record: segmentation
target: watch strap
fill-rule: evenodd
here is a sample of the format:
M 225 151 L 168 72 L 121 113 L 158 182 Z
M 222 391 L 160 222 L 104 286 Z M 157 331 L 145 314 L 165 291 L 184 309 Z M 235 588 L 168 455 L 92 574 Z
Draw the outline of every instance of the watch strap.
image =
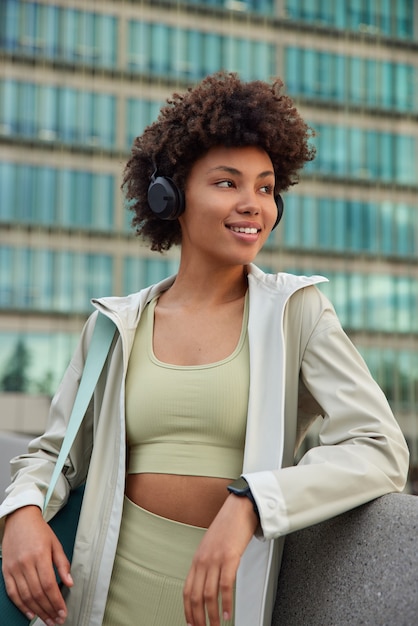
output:
M 260 520 L 260 517 L 256 501 L 252 493 L 249 485 L 245 478 L 241 476 L 236 480 L 231 483 L 227 488 L 229 492 L 237 496 L 242 497 L 247 497 L 251 502 L 253 506 L 254 511 Z

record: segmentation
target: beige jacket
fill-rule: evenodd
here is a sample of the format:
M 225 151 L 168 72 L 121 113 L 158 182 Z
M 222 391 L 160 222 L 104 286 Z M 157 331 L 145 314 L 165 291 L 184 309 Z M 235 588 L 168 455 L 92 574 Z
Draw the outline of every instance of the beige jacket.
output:
M 249 302 L 250 386 L 246 441 L 243 472 L 250 485 L 260 512 L 260 529 L 243 556 L 238 573 L 236 599 L 236 626 L 270 626 L 280 559 L 282 537 L 288 533 L 324 520 L 386 493 L 403 489 L 408 471 L 408 452 L 403 436 L 383 394 L 371 377 L 363 361 L 343 331 L 330 303 L 313 285 L 326 279 L 319 277 L 299 277 L 287 274 L 268 275 L 252 264 L 249 275 Z M 145 304 L 171 284 L 173 277 L 133 295 L 122 298 L 106 298 L 95 301 L 95 306 L 114 320 L 119 330 L 90 407 L 48 509 L 48 519 L 66 502 L 70 488 L 87 481 L 72 566 L 75 584 L 67 596 L 70 626 L 101 626 L 118 537 L 125 481 L 125 445 L 124 384 L 130 351 L 138 321 Z M 32 443 L 28 454 L 12 460 L 13 482 L 0 509 L 0 517 L 26 504 L 42 505 L 48 482 L 64 433 L 83 368 L 95 318 L 95 313 L 86 324 L 78 346 L 52 404 L 47 432 Z M 295 467 L 294 454 L 311 423 L 319 414 L 323 415 L 320 436 L 321 446 L 310 450 Z

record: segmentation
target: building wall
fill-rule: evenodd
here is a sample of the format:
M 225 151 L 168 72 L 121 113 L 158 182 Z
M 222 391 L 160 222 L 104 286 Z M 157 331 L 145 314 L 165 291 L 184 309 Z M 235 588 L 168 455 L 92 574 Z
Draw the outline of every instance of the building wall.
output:
M 131 292 L 176 271 L 178 250 L 162 256 L 149 251 L 131 234 L 120 188 L 122 173 L 133 140 L 155 117 L 161 104 L 174 89 L 183 89 L 219 68 L 236 71 L 246 80 L 280 75 L 307 121 L 316 130 L 317 159 L 305 169 L 300 184 L 285 195 L 286 216 L 257 260 L 263 269 L 325 274 L 331 281 L 322 288 L 331 297 L 345 327 L 388 396 L 410 444 L 414 464 L 418 464 L 418 270 L 418 3 L 408 0 L 343 0 L 335 3 L 310 0 L 242 0 L 182 1 L 3 0 L 0 7 L 0 344 L 0 388 L 9 395 L 12 391 L 41 396 L 54 392 L 90 308 L 90 297 Z

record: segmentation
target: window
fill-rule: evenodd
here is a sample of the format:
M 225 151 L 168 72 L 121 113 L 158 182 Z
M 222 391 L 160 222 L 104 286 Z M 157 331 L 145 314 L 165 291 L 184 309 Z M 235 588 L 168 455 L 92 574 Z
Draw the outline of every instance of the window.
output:
M 340 0 L 336 2 L 329 2 L 305 0 L 286 0 L 285 9 L 288 16 L 293 19 L 311 22 L 317 21 L 339 28 L 375 35 L 381 32 L 387 35 L 407 39 L 414 39 L 414 9 L 417 5 L 411 0 L 372 0 Z M 394 15 L 395 19 L 391 19 Z
M 0 80 L 0 134 L 15 134 L 19 136 L 34 138 L 43 142 L 62 142 L 70 144 L 81 144 L 93 147 L 111 148 L 115 145 L 116 108 L 115 95 L 91 92 L 52 85 L 40 85 L 17 81 Z
M 286 195 L 285 201 L 286 209 L 286 217 L 283 223 L 284 233 L 283 240 L 278 243 L 288 248 L 316 249 L 344 253 L 348 251 L 369 254 L 415 258 L 418 247 L 418 213 L 415 206 L 402 203 L 393 204 L 387 201 L 381 203 L 329 198 L 325 197 L 318 198 L 290 193 Z M 275 237 L 269 240 L 271 246 L 275 246 Z
M 57 388 L 67 366 L 78 341 L 78 334 L 70 333 L 51 333 L 1 332 L 0 337 L 2 348 L 0 356 L 0 381 L 6 373 L 7 364 L 15 356 L 18 345 L 23 346 L 24 351 L 28 358 L 28 362 L 25 371 L 26 383 L 24 391 L 28 393 L 53 395 Z
M 58 169 L 46 166 L 34 166 L 0 162 L 0 222 L 31 224 L 47 226 L 101 230 L 111 230 L 114 226 L 114 203 L 115 181 L 113 174 L 98 174 L 85 171 Z
M 128 257 L 124 260 L 123 279 L 123 284 L 124 294 L 128 294 L 136 292 L 148 285 L 156 283 L 171 275 L 176 274 L 178 267 L 178 260 L 156 259 L 144 259 Z
M 60 59 L 69 62 L 106 67 L 114 67 L 116 63 L 117 37 L 117 18 L 110 15 L 79 10 L 62 6 L 17 0 L 2 0 L 0 11 L 0 45 L 19 54 L 36 58 Z
M 157 76 L 167 76 L 198 79 L 222 69 L 239 72 L 244 80 L 269 78 L 275 74 L 275 45 L 263 41 L 246 39 L 189 29 L 177 28 L 162 23 L 144 22 L 132 20 L 128 26 L 127 50 L 128 68 L 133 72 L 148 72 Z
M 286 83 L 290 93 L 307 97 L 350 103 L 354 105 L 403 111 L 414 111 L 414 84 L 417 79 L 418 70 L 412 65 L 366 59 L 358 57 L 347 57 L 326 52 L 317 52 L 306 48 L 286 47 L 285 52 Z

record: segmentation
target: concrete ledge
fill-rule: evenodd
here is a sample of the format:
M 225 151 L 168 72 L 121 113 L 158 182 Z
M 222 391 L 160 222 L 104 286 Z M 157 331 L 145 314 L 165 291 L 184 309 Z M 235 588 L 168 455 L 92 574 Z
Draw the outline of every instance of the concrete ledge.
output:
M 336 518 L 290 535 L 286 539 L 272 626 L 411 626 L 418 623 L 418 497 L 404 494 L 389 494 Z

